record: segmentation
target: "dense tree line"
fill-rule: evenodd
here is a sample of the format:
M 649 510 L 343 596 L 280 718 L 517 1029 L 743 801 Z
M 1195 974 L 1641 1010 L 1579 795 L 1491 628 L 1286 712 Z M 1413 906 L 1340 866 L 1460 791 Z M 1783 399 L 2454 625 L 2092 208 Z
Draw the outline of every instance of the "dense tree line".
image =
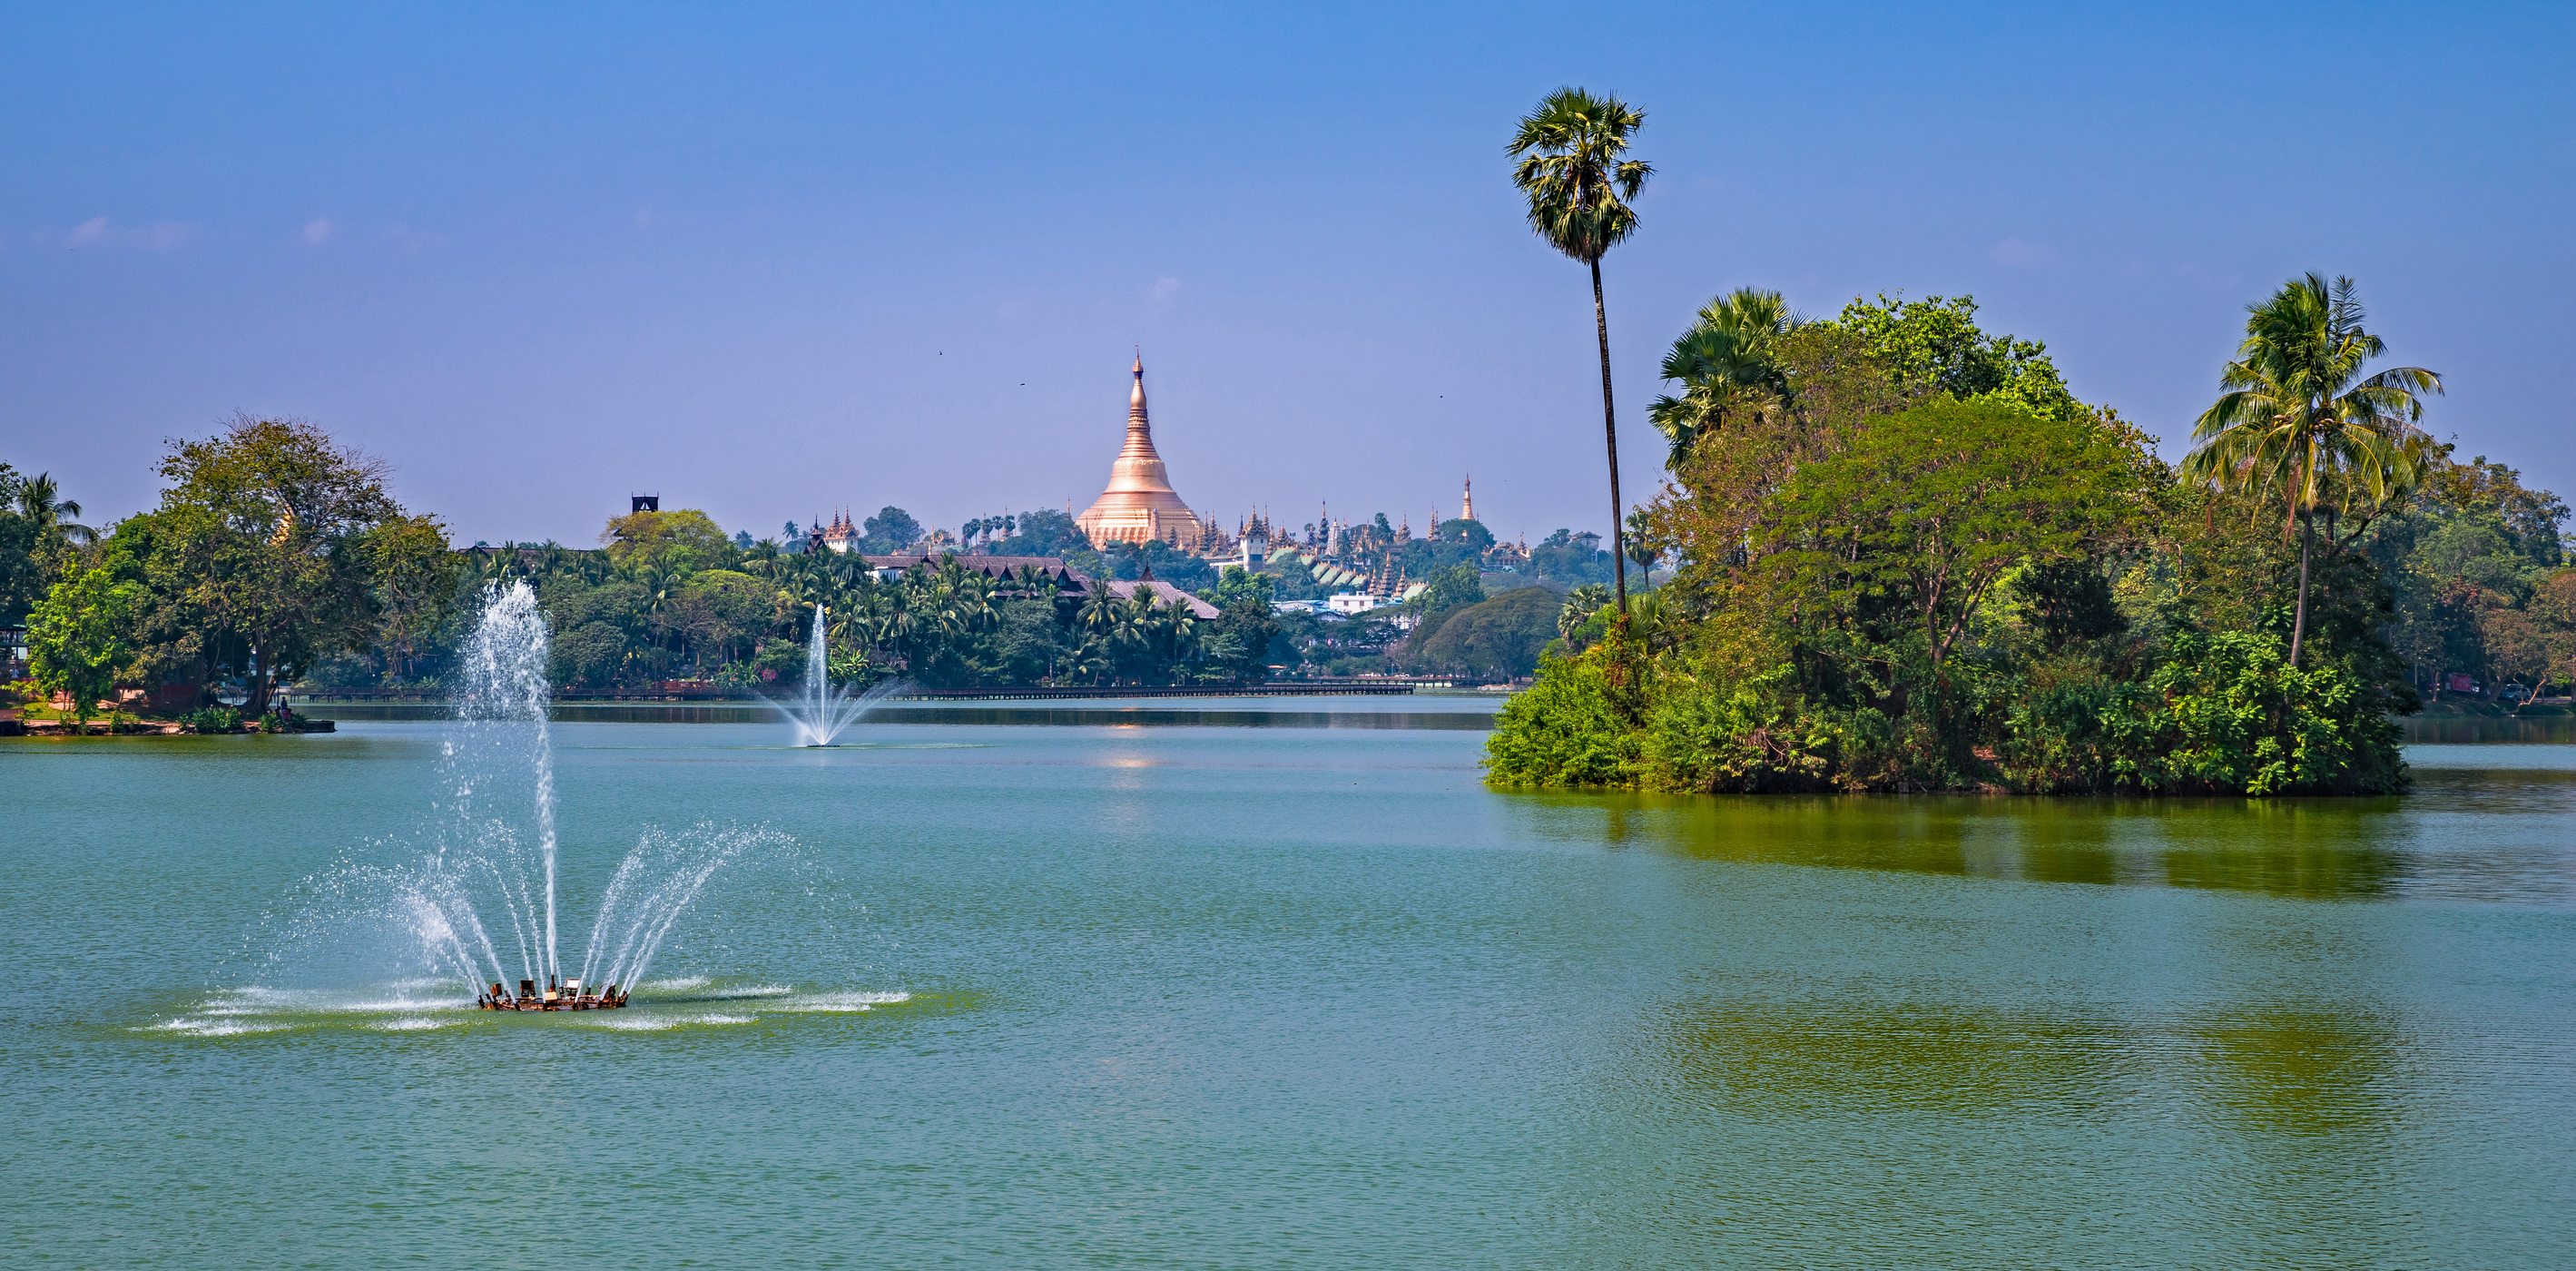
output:
M 1934 790 L 2301 793 L 2392 790 L 2404 782 L 2392 722 L 2457 673 L 2534 690 L 2576 675 L 2576 581 L 2558 536 L 2568 509 L 2500 464 L 2458 461 L 2417 423 L 2440 379 L 2419 367 L 2383 367 L 2350 284 L 2307 277 L 2252 308 L 2246 339 L 2181 466 L 2161 463 L 2146 436 L 2107 409 L 2077 401 L 2039 343 L 1983 332 L 1966 298 L 1857 300 L 1830 319 L 1799 321 L 1769 292 L 1720 296 L 1675 343 L 1664 372 L 1679 386 L 1648 413 L 1669 441 L 1669 483 L 1635 525 L 1679 563 L 1671 585 L 1629 599 L 1578 591 L 1535 688 L 1508 704 L 1488 752 L 1499 783 L 1713 790 Z

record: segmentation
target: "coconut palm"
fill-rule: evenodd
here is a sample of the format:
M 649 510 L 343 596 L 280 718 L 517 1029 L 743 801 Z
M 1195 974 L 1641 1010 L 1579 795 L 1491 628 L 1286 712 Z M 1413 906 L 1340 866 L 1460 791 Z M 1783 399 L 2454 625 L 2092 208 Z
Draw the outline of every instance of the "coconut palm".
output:
M 1199 621 L 1189 601 L 1175 596 L 1160 611 L 1165 656 L 1176 665 L 1192 660 L 1199 651 L 1200 641 Z
M 1669 437 L 1668 465 L 1677 469 L 1699 439 L 1723 428 L 1728 422 L 1772 407 L 1786 395 L 1786 377 L 1776 359 L 1778 340 L 1801 324 L 1779 292 L 1742 287 L 1710 301 L 1667 353 L 1659 371 L 1664 379 L 1681 383 L 1681 394 L 1660 396 L 1649 406 L 1649 420 Z
M 1117 598 L 1104 580 L 1094 585 L 1077 609 L 1077 619 L 1083 628 L 1095 634 L 1105 632 L 1114 621 Z
M 2363 327 L 2364 314 L 2352 279 L 2339 277 L 2331 284 L 2312 272 L 2250 308 L 2246 338 L 2221 375 L 2222 394 L 2198 419 L 2183 475 L 2219 487 L 2277 500 L 2283 509 L 2283 536 L 2299 536 L 2299 580 L 2289 660 L 2296 666 L 2304 636 L 2316 516 L 2378 505 L 2414 489 L 2429 467 L 2433 441 L 2419 426 L 2423 396 L 2443 391 L 2438 375 L 2421 367 L 2401 366 L 2364 374 L 2365 364 L 2386 352 L 2382 341 Z
M 1637 217 L 1628 202 L 1638 196 L 1652 169 L 1646 162 L 1623 157 L 1645 116 L 1613 96 L 1597 97 L 1579 88 L 1557 89 L 1520 121 L 1507 153 L 1517 158 L 1513 181 L 1528 199 L 1528 219 L 1534 231 L 1557 250 L 1587 265 L 1591 276 L 1600 359 L 1614 539 L 1623 534 L 1625 508 L 1620 491 L 1609 352 L 1600 265 L 1603 254 L 1633 233 Z M 1625 609 L 1625 544 L 1613 542 L 1617 592 Z
M 1108 636 L 1113 647 L 1139 649 L 1147 647 L 1153 634 L 1156 615 L 1152 594 L 1140 590 L 1126 600 L 1112 607 Z
M 16 494 L 19 515 L 34 525 L 39 542 L 51 542 L 57 539 L 71 543 L 86 544 L 96 541 L 93 528 L 69 519 L 81 516 L 84 510 L 79 502 L 60 498 L 58 484 L 47 472 L 18 481 Z

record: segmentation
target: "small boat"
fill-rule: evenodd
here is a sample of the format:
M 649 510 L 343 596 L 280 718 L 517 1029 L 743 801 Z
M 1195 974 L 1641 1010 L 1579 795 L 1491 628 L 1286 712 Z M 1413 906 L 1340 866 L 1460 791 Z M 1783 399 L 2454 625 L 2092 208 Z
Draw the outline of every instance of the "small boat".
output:
M 521 979 L 517 994 L 510 994 L 502 983 L 494 982 L 488 991 L 478 994 L 477 1007 L 482 1010 L 517 1011 L 574 1011 L 625 1008 L 629 996 L 614 983 L 597 993 L 584 993 L 580 979 L 563 980 L 559 986 L 552 978 L 540 994 L 533 979 Z

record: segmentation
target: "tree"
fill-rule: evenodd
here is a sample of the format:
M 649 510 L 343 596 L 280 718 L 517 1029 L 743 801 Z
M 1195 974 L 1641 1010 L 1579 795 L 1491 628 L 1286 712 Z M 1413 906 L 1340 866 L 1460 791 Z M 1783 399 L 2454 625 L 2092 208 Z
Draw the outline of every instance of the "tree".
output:
M 1019 514 L 1008 531 L 1009 537 L 994 549 L 1003 554 L 1049 556 L 1062 556 L 1071 552 L 1091 550 L 1092 546 L 1071 515 L 1056 509 L 1039 509 Z
M 1506 591 L 1454 612 L 1410 657 L 1410 662 L 1423 669 L 1492 677 L 1510 677 L 1530 674 L 1538 664 L 1540 653 L 1555 635 L 1560 604 L 1555 593 L 1541 587 L 1524 587 Z
M 1576 637 L 1612 600 L 1608 590 L 1596 584 L 1586 584 L 1574 588 L 1567 594 L 1558 614 L 1557 627 L 1559 636 L 1570 645 L 1574 643 Z
M 1897 388 L 1910 397 L 1933 391 L 1964 399 L 1993 395 L 2014 401 L 2045 417 L 2068 418 L 2086 410 L 2068 389 L 2041 342 L 1985 333 L 1975 322 L 1977 306 L 1972 297 L 1930 296 L 1913 302 L 1883 294 L 1870 301 L 1855 299 L 1825 325 L 1853 336 L 1890 373 Z
M 1268 608 L 1276 595 L 1276 580 L 1267 573 L 1250 572 L 1238 566 L 1227 566 L 1214 586 L 1199 592 L 1202 598 L 1221 610 L 1240 601 L 1251 601 Z
M 864 519 L 863 525 L 865 551 L 880 554 L 899 552 L 921 541 L 926 533 L 918 521 L 902 509 L 890 505 L 880 509 L 878 514 Z
M 88 544 L 96 540 L 95 530 L 67 519 L 82 515 L 82 506 L 78 502 L 60 498 L 57 484 L 48 473 L 17 480 L 14 495 L 17 514 L 25 518 L 35 527 L 40 543 L 51 545 L 68 544 Z
M 1494 534 L 1478 520 L 1452 519 L 1440 523 L 1438 528 L 1443 544 L 1480 555 L 1494 546 L 1497 540 Z
M 458 596 L 459 563 L 441 523 L 431 515 L 392 518 L 366 535 L 364 541 L 377 618 L 375 639 L 386 660 L 388 671 L 397 682 L 410 679 L 425 640 L 447 620 Z
M 1778 499 L 1779 517 L 1762 534 L 1760 574 L 1786 598 L 1811 600 L 1819 615 L 1841 615 L 1884 606 L 1918 628 L 1936 685 L 1954 645 L 2012 569 L 2080 558 L 2094 550 L 2138 507 L 2137 466 L 2114 439 L 2092 423 L 2051 420 L 2017 404 L 1992 398 L 1970 402 L 1942 399 L 1869 422 L 1838 453 L 1800 466 Z
M 240 417 L 214 438 L 174 443 L 160 468 L 166 480 L 145 571 L 152 588 L 172 598 L 221 669 L 237 670 L 245 682 L 248 714 L 265 714 L 273 689 L 324 656 L 361 647 L 375 617 L 365 537 L 402 512 L 383 488 L 384 464 L 339 446 L 326 432 L 308 422 Z
M 1439 572 L 1428 580 L 1425 589 L 1413 603 L 1423 617 L 1419 630 L 1427 632 L 1449 613 L 1486 600 L 1479 570 L 1473 564 L 1461 564 Z
M 2312 272 L 2250 308 L 2245 340 L 2220 377 L 2223 394 L 2199 417 L 2183 472 L 2190 479 L 2269 497 L 2283 508 L 2283 537 L 2299 537 L 2299 578 L 2288 664 L 2297 667 L 2307 624 L 2316 516 L 2374 508 L 2410 490 L 2426 475 L 2432 442 L 2419 426 L 2423 395 L 2441 392 L 2440 377 L 2422 367 L 2402 366 L 2364 374 L 2365 365 L 2385 352 L 2384 342 L 2363 327 L 2364 314 L 2351 278 L 2338 278 L 2331 284 Z
M 16 621 L 43 597 L 47 583 L 45 566 L 39 556 L 39 534 L 34 524 L 15 511 L 21 478 L 9 465 L 0 462 L 0 621 Z
M 1623 157 L 1645 115 L 1613 97 L 1598 97 L 1571 86 L 1551 94 L 1520 122 L 1507 152 L 1517 158 L 1513 182 L 1527 197 L 1529 223 L 1538 235 L 1562 253 L 1587 265 L 1592 283 L 1601 374 L 1614 538 L 1624 531 L 1625 507 L 1620 491 L 1610 361 L 1600 263 L 1607 251 L 1634 232 L 1637 217 L 1629 204 L 1640 192 L 1652 169 L 1646 162 Z M 1613 556 L 1617 595 L 1625 610 L 1625 547 L 1614 541 Z
M 131 582 L 119 580 L 111 569 L 100 566 L 76 569 L 50 588 L 45 599 L 34 607 L 28 622 L 28 641 L 33 677 L 41 690 L 68 695 L 75 719 L 86 724 L 99 700 L 109 694 L 136 651 L 128 638 L 140 589 Z
M 1269 649 L 1279 630 L 1278 618 L 1265 599 L 1258 598 L 1248 590 L 1222 605 L 1219 617 L 1207 629 L 1201 640 L 1205 663 L 1210 674 L 1237 682 L 1256 682 L 1267 676 Z
M 694 571 L 719 567 L 734 560 L 739 551 L 707 513 L 694 509 L 676 509 L 668 511 L 645 511 L 612 518 L 600 536 L 611 560 L 622 566 L 656 565 L 664 568 Z
M 1779 292 L 1741 287 L 1708 303 L 1667 353 L 1660 368 L 1661 377 L 1682 384 L 1681 394 L 1660 396 L 1649 406 L 1649 420 L 1669 438 L 1668 467 L 1678 469 L 1698 440 L 1723 429 L 1732 418 L 1777 407 L 1787 390 L 1786 377 L 1775 353 L 1780 339 L 1800 324 Z

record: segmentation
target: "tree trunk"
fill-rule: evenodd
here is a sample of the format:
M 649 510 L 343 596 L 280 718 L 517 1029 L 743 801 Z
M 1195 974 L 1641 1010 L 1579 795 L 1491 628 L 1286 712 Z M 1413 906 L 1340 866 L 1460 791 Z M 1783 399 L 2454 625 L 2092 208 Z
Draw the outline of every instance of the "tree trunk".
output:
M 265 658 L 257 645 L 250 646 L 248 673 L 246 677 L 246 697 L 244 713 L 251 718 L 255 719 L 265 714 L 271 694 L 268 679 L 269 673 Z
M 2305 513 L 2301 519 L 2300 568 L 2295 611 L 2293 637 L 2289 653 L 2289 663 L 2292 669 L 2297 669 L 2303 638 L 2308 606 L 2311 549 L 2313 537 L 2313 513 Z
M 1624 505 L 1620 493 L 1610 358 L 1606 327 L 1606 315 L 1598 257 L 1589 262 L 1595 302 L 1596 322 L 1604 401 L 1605 443 L 1608 459 L 1610 492 L 1613 507 L 1611 520 L 1618 621 L 1625 623 L 1628 612 L 1625 572 Z

